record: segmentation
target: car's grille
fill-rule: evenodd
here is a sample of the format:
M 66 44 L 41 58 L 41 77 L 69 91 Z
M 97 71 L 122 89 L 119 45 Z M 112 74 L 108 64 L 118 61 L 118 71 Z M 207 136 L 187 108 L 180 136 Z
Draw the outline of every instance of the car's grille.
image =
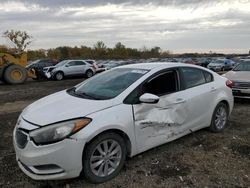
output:
M 16 130 L 15 136 L 16 142 L 19 148 L 23 149 L 26 145 L 28 140 L 27 139 L 27 135 L 23 133 L 25 132 L 21 131 L 23 130 L 17 129 Z
M 233 88 L 245 89 L 249 89 L 250 87 L 250 82 L 233 82 Z

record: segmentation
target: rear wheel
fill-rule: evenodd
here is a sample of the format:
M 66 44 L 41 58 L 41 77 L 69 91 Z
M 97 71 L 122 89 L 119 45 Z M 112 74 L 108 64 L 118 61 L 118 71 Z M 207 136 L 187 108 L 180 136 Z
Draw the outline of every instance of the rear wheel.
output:
M 222 102 L 220 102 L 216 107 L 214 111 L 210 127 L 208 128 L 213 132 L 222 132 L 225 128 L 228 121 L 228 108 L 226 104 Z
M 54 77 L 55 79 L 59 81 L 63 79 L 64 78 L 64 74 L 61 72 L 57 72 Z
M 85 176 L 90 182 L 97 183 L 101 183 L 109 180 L 115 177 L 119 172 L 123 166 L 125 161 L 127 152 L 125 142 L 123 138 L 119 135 L 115 133 L 111 132 L 106 133 L 102 134 L 97 137 L 89 144 L 84 152 L 83 161 L 83 172 Z
M 20 84 L 25 82 L 27 78 L 27 70 L 23 67 L 22 66 L 13 64 L 6 68 L 5 72 L 4 73 L 4 79 L 6 83 L 11 84 Z
M 94 74 L 92 70 L 87 70 L 86 75 L 87 78 L 89 78 L 93 76 Z

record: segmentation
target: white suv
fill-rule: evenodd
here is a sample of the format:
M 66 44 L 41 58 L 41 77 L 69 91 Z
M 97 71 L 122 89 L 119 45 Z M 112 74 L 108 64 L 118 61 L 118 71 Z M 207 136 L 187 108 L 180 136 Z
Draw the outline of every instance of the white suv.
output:
M 96 72 L 96 68 L 94 64 L 92 62 L 92 64 L 84 60 L 63 60 L 56 65 L 51 67 L 45 67 L 43 70 L 47 78 L 52 78 L 56 80 L 61 80 L 65 77 L 80 76 L 85 76 L 88 78 L 92 77 L 95 73 Z

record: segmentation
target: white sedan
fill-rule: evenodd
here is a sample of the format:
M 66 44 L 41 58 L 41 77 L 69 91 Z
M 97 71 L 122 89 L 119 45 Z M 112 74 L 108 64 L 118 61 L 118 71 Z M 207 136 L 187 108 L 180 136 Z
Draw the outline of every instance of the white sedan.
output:
M 207 127 L 214 132 L 220 132 L 224 130 L 233 107 L 232 82 L 207 69 L 193 65 L 177 63 L 143 63 L 119 67 L 103 73 L 85 81 L 72 88 L 50 95 L 35 102 L 23 110 L 17 122 L 13 136 L 17 162 L 22 171 L 33 179 L 42 180 L 63 179 L 77 177 L 82 172 L 89 181 L 96 183 L 104 182 L 116 176 L 122 168 L 127 156 L 131 157 L 152 148 L 181 137 L 199 129 Z

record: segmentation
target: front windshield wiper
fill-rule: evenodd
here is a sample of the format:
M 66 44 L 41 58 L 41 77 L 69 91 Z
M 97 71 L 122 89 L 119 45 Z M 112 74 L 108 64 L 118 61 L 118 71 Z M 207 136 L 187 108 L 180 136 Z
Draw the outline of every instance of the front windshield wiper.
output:
M 67 89 L 66 92 L 72 94 L 70 93 L 75 93 L 75 91 L 76 87 L 74 87 Z
M 91 95 L 84 92 L 78 92 L 74 91 L 74 94 L 81 97 L 90 99 L 101 100 Z
M 66 90 L 68 94 L 69 93 L 71 95 L 78 97 L 90 99 L 99 100 L 103 100 L 101 98 L 97 98 L 97 97 L 91 95 L 84 92 L 78 92 L 76 91 L 76 87 L 71 87 L 73 88 L 70 88 Z

